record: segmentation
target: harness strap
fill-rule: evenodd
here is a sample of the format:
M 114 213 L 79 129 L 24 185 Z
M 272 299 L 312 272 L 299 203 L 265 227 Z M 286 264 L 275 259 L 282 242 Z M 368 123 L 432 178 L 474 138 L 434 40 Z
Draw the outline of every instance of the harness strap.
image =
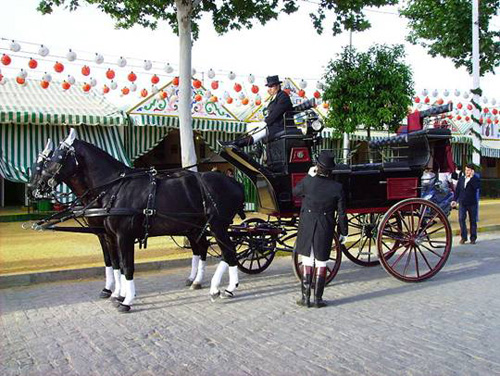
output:
M 139 248 L 147 248 L 147 241 L 149 234 L 149 229 L 151 225 L 152 217 L 157 213 L 155 208 L 156 204 L 156 197 L 157 187 L 156 174 L 158 173 L 153 169 L 149 172 L 150 176 L 150 192 L 148 196 L 146 207 L 143 211 L 144 216 L 144 235 L 143 239 L 139 239 Z

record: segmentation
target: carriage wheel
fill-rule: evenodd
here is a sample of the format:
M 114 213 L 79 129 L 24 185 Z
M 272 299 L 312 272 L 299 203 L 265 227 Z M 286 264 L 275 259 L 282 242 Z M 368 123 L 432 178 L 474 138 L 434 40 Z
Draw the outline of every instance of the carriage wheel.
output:
M 447 217 L 437 205 L 425 199 L 406 199 L 393 206 L 383 217 L 378 232 L 377 245 L 381 264 L 388 273 L 405 282 L 418 282 L 433 277 L 445 264 L 451 251 L 452 241 L 451 227 Z M 397 226 L 399 221 L 402 227 Z M 393 257 L 387 258 L 388 254 Z
M 341 245 L 337 235 L 335 233 L 334 238 L 334 242 L 330 256 L 329 260 L 327 262 L 327 269 L 326 284 L 328 284 L 332 281 L 339 270 L 341 263 L 342 256 Z M 297 278 L 300 282 L 302 279 L 302 263 L 300 255 L 294 250 L 293 255 L 294 273 Z
M 237 254 L 237 258 L 238 268 L 245 273 L 250 274 L 257 274 L 262 272 L 268 268 L 275 256 L 276 240 L 276 236 L 273 235 L 257 234 L 255 235 L 243 236 L 234 242 Z M 254 218 L 243 221 L 243 223 L 252 224 L 266 223 L 267 222 L 259 218 Z

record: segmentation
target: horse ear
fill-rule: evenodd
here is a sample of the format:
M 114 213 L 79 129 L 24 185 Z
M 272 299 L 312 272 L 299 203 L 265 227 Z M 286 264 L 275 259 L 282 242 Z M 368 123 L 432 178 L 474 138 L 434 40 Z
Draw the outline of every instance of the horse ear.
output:
M 39 155 L 37 159 L 37 163 L 41 162 L 42 160 L 47 158 L 53 150 L 53 144 L 51 139 L 49 137 L 48 139 L 44 149 Z
M 71 146 L 76 138 L 76 130 L 73 128 L 71 128 L 68 136 L 64 142 L 65 145 Z

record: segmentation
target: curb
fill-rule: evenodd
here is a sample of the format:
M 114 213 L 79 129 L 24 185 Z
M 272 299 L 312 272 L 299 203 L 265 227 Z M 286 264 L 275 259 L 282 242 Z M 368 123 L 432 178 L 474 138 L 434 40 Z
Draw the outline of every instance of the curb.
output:
M 33 284 L 61 281 L 66 281 L 104 277 L 103 266 L 86 268 L 32 273 L 14 275 L 0 276 L 0 289 L 21 286 L 27 286 Z M 178 259 L 138 263 L 135 266 L 135 271 L 142 272 L 155 271 L 172 268 L 187 267 L 190 265 L 189 258 Z M 477 231 L 480 233 L 500 231 L 500 224 L 498 225 L 493 225 L 478 227 Z M 208 255 L 207 258 L 207 265 L 215 265 L 219 260 L 219 258 Z M 453 236 L 460 236 L 460 229 L 452 231 Z

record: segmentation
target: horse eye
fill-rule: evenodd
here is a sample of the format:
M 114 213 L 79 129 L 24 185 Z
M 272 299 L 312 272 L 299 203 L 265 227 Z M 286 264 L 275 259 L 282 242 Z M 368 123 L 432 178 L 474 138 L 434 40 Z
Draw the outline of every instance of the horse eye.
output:
M 37 167 L 36 170 L 39 171 L 42 169 L 39 167 Z
M 59 159 L 62 159 L 62 156 L 58 156 Z

